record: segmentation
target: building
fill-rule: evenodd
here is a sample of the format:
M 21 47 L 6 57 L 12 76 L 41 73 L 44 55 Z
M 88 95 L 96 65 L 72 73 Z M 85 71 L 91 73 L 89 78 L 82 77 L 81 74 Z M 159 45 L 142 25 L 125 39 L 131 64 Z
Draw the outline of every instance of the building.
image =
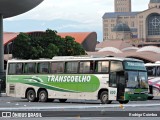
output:
M 113 40 L 117 39 L 121 40 L 135 39 L 139 39 L 137 40 L 142 41 L 147 44 L 147 42 L 160 42 L 160 0 L 150 0 L 149 4 L 148 5 L 148 9 L 143 11 L 136 12 L 132 12 L 131 9 L 131 0 L 115 0 L 115 12 L 108 12 L 103 15 L 103 39 L 104 41 L 109 40 Z M 122 27 L 121 31 L 115 31 L 116 28 L 117 30 L 117 26 L 121 26 L 123 24 L 125 30 L 128 26 L 130 30 L 126 31 L 122 29 L 124 28 Z M 128 33 L 127 36 L 126 38 L 126 33 Z M 130 37 L 129 35 L 130 33 Z

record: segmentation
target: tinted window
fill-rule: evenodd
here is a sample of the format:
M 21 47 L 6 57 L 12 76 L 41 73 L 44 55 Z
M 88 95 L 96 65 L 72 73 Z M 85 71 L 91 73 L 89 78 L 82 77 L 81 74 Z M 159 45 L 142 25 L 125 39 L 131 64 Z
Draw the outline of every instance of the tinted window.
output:
M 156 66 L 153 66 L 149 67 L 145 67 L 147 68 L 148 76 L 156 76 Z
M 38 66 L 38 72 L 41 73 L 49 73 L 49 63 L 39 63 Z
M 16 63 L 13 63 L 9 64 L 9 67 L 8 74 L 16 74 Z
M 51 63 L 51 73 L 63 73 L 64 71 L 64 63 L 62 62 L 54 62 L 56 63 Z
M 160 76 L 160 66 L 158 66 L 157 69 L 157 76 Z
M 93 64 L 91 64 L 91 62 L 80 62 L 80 70 L 79 71 L 80 73 L 90 73 L 91 72 L 91 65 L 93 66 Z M 93 67 L 92 67 L 93 68 Z M 93 69 L 92 70 L 93 70 Z
M 110 77 L 109 84 L 110 87 L 116 87 L 117 85 L 116 77 L 116 73 L 110 73 Z
M 123 67 L 122 62 L 118 61 L 111 61 L 111 72 L 119 71 L 123 70 Z
M 31 73 L 29 74 L 35 73 L 35 71 L 36 63 L 26 63 L 25 66 L 25 73 Z
M 69 73 L 77 73 L 78 69 L 78 62 L 67 62 L 66 65 L 66 72 Z
M 16 66 L 16 74 L 22 74 L 23 72 L 23 64 L 21 63 L 17 63 Z
M 109 72 L 109 61 L 97 61 L 96 64 L 96 72 Z

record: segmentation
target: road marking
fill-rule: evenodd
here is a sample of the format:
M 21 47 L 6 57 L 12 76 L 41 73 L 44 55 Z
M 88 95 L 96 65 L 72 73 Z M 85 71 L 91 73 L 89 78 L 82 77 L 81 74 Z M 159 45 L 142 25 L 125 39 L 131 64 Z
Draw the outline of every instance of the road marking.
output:
M 120 104 L 112 105 L 104 104 L 106 105 L 101 105 L 87 106 L 76 106 L 78 105 L 66 106 L 62 107 L 61 105 L 61 107 L 57 106 L 53 107 L 46 107 L 48 106 L 44 107 L 40 107 L 36 106 L 32 107 L 23 107 L 25 106 L 21 107 L 17 107 L 7 108 L 9 107 L 0 108 L 0 111 L 5 110 L 53 110 L 68 109 L 82 109 L 97 108 L 119 108 Z M 160 106 L 160 104 L 125 104 L 127 105 L 123 105 L 123 107 L 147 107 Z

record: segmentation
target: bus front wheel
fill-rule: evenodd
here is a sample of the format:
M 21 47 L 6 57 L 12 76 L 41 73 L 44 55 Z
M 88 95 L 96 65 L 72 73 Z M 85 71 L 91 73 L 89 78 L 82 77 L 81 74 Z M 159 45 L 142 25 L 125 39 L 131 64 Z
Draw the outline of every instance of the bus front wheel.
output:
M 109 104 L 113 101 L 107 100 L 109 99 L 108 94 L 108 92 L 107 91 L 103 91 L 100 96 L 101 103 L 104 104 Z
M 39 101 L 42 102 L 46 102 L 48 99 L 48 94 L 45 90 L 41 90 L 39 93 Z
M 60 102 L 63 103 L 67 101 L 67 99 L 59 99 Z
M 32 90 L 28 90 L 27 93 L 27 98 L 29 102 L 33 102 L 36 101 L 36 95 L 35 91 L 31 89 Z

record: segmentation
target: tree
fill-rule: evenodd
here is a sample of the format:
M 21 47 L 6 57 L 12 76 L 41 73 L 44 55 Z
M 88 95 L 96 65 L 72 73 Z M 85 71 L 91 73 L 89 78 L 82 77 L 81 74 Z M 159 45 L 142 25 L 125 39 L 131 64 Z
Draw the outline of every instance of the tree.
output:
M 82 46 L 78 43 L 73 40 L 75 39 L 69 36 L 62 38 L 61 37 L 57 35 L 57 31 L 47 29 L 46 32 L 42 33 L 41 35 L 37 36 L 30 34 L 20 33 L 17 37 L 13 43 L 13 56 L 14 58 L 25 59 L 32 59 L 47 58 L 51 58 L 55 56 L 69 56 L 78 55 L 82 55 L 86 54 Z

